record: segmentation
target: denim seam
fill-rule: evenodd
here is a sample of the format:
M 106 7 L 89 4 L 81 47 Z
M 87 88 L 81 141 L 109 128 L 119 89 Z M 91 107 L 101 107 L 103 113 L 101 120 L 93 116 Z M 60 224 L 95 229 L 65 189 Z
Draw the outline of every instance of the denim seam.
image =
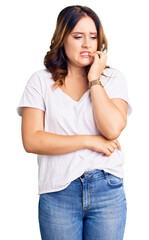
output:
M 111 184 L 110 181 L 109 176 L 107 172 L 104 172 L 105 178 L 107 181 L 109 185 L 109 186 L 114 187 L 115 187 L 123 185 L 123 180 L 119 183 L 115 184 Z
M 93 177 L 86 180 L 93 180 L 98 178 L 102 178 L 103 176 L 104 175 L 101 176 Z

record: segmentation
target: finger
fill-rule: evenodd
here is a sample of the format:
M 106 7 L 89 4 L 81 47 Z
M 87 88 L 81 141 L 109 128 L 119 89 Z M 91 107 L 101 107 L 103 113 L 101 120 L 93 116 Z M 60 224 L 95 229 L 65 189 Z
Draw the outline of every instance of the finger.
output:
M 107 61 L 107 55 L 105 53 L 101 52 L 98 53 L 97 51 L 94 58 L 97 58 L 103 61 Z
M 117 141 L 118 150 L 121 150 L 121 147 L 119 141 Z
M 115 150 L 115 149 L 112 145 L 110 145 L 109 144 L 108 149 L 112 154 Z
M 101 53 L 103 52 L 97 51 L 93 53 L 89 53 L 90 56 L 95 57 L 97 54 L 97 56 L 101 56 L 103 54 Z
M 107 157 L 111 155 L 111 154 L 110 150 L 106 149 L 104 152 L 104 156 L 108 156 Z
M 94 57 L 95 55 L 95 53 L 89 53 L 89 56 Z
M 115 149 L 118 148 L 117 144 L 115 142 L 111 142 L 111 146 Z
M 106 53 L 105 52 L 97 51 L 94 53 L 101 57 L 107 57 Z
M 107 145 L 108 149 L 109 149 L 113 152 L 117 147 L 117 145 L 113 140 L 108 142 L 110 143 Z
M 114 140 L 115 144 L 116 143 L 118 150 L 121 150 L 121 148 L 120 144 L 118 140 Z

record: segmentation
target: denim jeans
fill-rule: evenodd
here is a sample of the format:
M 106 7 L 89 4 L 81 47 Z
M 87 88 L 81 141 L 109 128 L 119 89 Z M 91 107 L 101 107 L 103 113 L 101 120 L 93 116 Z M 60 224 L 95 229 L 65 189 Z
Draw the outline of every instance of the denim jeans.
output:
M 75 180 L 63 190 L 56 192 L 41 194 L 39 198 L 39 223 L 42 240 L 122 240 L 123 238 L 126 220 L 127 207 L 123 183 L 123 179 L 117 177 L 101 170 L 95 170 L 86 172 L 81 176 Z

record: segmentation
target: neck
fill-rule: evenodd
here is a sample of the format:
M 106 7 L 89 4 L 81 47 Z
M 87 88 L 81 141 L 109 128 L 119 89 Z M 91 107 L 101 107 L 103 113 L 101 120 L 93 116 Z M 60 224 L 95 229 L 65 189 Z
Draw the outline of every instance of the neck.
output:
M 87 76 L 86 78 L 85 68 L 82 67 L 82 68 L 70 65 L 69 63 L 68 65 L 68 73 L 66 77 L 67 78 L 69 78 L 69 81 L 74 82 L 77 84 L 80 83 L 78 84 L 82 83 L 82 84 L 87 82 Z

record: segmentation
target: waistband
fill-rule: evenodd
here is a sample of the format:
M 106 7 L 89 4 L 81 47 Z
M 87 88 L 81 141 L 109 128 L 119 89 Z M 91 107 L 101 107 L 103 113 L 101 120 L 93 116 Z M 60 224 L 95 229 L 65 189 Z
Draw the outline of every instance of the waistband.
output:
M 105 173 L 103 170 L 97 169 L 93 169 L 95 170 L 85 171 L 78 179 L 82 178 L 81 179 L 93 177 L 91 176 L 96 175 L 96 178 L 98 174 L 98 176 L 102 176 L 106 174 Z

